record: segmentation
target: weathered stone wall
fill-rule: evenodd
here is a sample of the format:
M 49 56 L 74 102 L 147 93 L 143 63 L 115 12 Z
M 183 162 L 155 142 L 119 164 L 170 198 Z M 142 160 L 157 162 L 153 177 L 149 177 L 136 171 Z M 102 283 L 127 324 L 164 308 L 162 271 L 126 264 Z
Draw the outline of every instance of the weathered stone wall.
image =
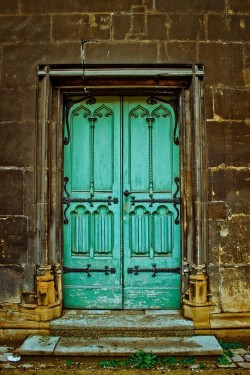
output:
M 0 303 L 17 303 L 21 301 L 21 291 L 33 291 L 36 262 L 35 255 L 34 233 L 37 229 L 35 221 L 35 149 L 36 129 L 35 125 L 36 91 L 36 68 L 38 64 L 73 64 L 82 62 L 81 39 L 91 41 L 85 45 L 85 62 L 93 63 L 205 63 L 205 99 L 208 153 L 209 247 L 209 281 L 215 307 L 214 312 L 239 312 L 249 310 L 250 263 L 249 204 L 250 175 L 249 164 L 250 92 L 250 1 L 227 0 L 97 0 L 0 0 L 0 78 L 1 82 L 0 95 L 0 178 L 1 182 L 0 195 Z

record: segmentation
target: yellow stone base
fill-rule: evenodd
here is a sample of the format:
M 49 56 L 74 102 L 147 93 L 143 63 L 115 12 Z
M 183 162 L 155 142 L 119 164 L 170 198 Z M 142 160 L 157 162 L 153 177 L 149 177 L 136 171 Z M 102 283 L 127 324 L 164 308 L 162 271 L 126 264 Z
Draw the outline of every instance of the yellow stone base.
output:
M 199 305 L 201 306 L 194 305 L 187 300 L 184 299 L 183 304 L 183 309 L 184 317 L 190 319 L 194 322 L 195 328 L 196 329 L 202 329 L 207 330 L 205 329 L 210 329 L 210 312 L 211 308 L 210 304 L 207 303 L 206 305 Z
M 21 313 L 32 313 L 39 317 L 40 322 L 46 322 L 60 317 L 62 312 L 62 303 L 60 302 L 56 303 L 55 301 L 55 303 L 45 306 L 30 305 L 26 304 L 22 305 L 20 309 Z
M 13 343 L 22 341 L 29 335 L 50 335 L 49 325 L 50 327 L 50 321 L 60 317 L 62 312 L 62 303 L 58 302 L 47 306 L 27 305 L 16 305 L 18 304 L 6 305 L 0 312 L 0 341 L 3 343 L 13 342 Z

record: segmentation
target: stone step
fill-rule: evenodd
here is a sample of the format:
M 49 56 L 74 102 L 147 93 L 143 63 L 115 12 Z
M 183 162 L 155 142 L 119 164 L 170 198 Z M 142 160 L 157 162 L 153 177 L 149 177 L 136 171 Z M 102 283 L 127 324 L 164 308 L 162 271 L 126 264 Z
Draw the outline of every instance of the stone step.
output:
M 193 336 L 194 332 L 194 327 L 193 322 L 182 318 L 179 312 L 173 312 L 167 313 L 163 311 L 123 312 L 98 311 L 86 312 L 74 310 L 65 311 L 61 318 L 55 320 L 50 323 L 50 331 L 52 335 L 56 336 L 89 338 L 108 337 L 158 337 Z
M 18 351 L 20 355 L 36 355 L 75 356 L 106 356 L 111 356 L 116 357 L 123 356 L 127 356 L 139 350 L 141 350 L 163 356 L 181 356 L 192 355 L 196 356 L 215 355 L 221 355 L 223 350 L 214 336 L 173 337 L 152 337 L 148 338 L 136 337 L 103 337 L 95 339 L 93 338 L 86 339 L 78 337 L 41 336 L 29 336 L 20 347 Z

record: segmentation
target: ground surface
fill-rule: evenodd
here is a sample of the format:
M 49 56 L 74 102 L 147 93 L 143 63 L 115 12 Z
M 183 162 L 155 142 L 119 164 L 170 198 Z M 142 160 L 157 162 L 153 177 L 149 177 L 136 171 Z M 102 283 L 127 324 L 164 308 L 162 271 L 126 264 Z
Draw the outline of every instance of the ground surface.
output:
M 23 357 L 17 362 L 0 362 L 0 373 L 8 375 L 68 375 L 76 374 L 93 375 L 133 375 L 147 374 L 150 375 L 161 375 L 170 373 L 174 375 L 185 375 L 199 373 L 203 375 L 247 375 L 250 373 L 250 369 L 242 369 L 237 367 L 231 368 L 218 368 L 216 358 L 207 357 L 195 359 L 195 364 L 206 368 L 190 368 L 189 364 L 187 369 L 182 365 L 177 365 L 175 369 L 171 366 L 159 365 L 155 368 L 147 370 L 124 368 L 101 368 L 99 362 L 106 359 L 86 358 L 76 358 L 70 359 L 67 357 Z M 110 361 L 110 358 L 106 360 Z
M 188 356 L 184 357 L 156 356 L 153 354 L 142 351 L 138 351 L 128 357 L 88 357 L 52 356 L 40 356 L 36 355 L 30 356 L 24 355 L 20 356 L 18 352 L 20 345 L 10 344 L 9 346 L 5 343 L 0 344 L 0 374 L 13 375 L 115 375 L 138 375 L 142 374 L 155 375 L 162 375 L 166 374 L 177 375 L 184 375 L 200 373 L 202 375 L 250 375 L 250 345 L 249 338 L 245 338 L 244 343 L 230 343 L 219 341 L 223 349 L 223 355 L 217 356 Z M 145 364 L 149 364 L 150 369 L 145 369 Z M 228 367 L 218 367 L 221 366 L 230 366 Z

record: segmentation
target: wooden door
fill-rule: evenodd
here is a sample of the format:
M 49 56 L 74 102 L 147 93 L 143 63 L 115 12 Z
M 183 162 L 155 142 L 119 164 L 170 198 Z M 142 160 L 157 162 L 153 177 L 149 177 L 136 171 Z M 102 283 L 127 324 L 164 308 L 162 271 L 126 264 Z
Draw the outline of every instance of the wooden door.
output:
M 180 307 L 180 234 L 178 198 L 179 184 L 179 147 L 176 132 L 175 114 L 171 106 L 159 99 L 133 97 L 124 99 L 124 158 L 123 186 L 124 204 L 123 208 L 124 226 L 124 307 L 130 309 L 175 309 Z
M 95 97 L 68 101 L 65 106 L 64 191 L 64 302 L 65 308 L 114 309 L 126 308 L 131 309 L 169 309 L 178 308 L 180 303 L 180 233 L 178 199 L 179 183 L 179 145 L 174 142 L 176 126 L 174 112 L 171 106 L 160 99 L 151 101 L 147 98 Z
M 113 309 L 122 308 L 121 242 L 121 135 L 120 102 L 119 98 L 106 97 L 102 98 L 88 98 L 72 105 L 70 101 L 65 110 L 64 184 L 65 182 L 64 240 L 64 306 L 70 308 Z

